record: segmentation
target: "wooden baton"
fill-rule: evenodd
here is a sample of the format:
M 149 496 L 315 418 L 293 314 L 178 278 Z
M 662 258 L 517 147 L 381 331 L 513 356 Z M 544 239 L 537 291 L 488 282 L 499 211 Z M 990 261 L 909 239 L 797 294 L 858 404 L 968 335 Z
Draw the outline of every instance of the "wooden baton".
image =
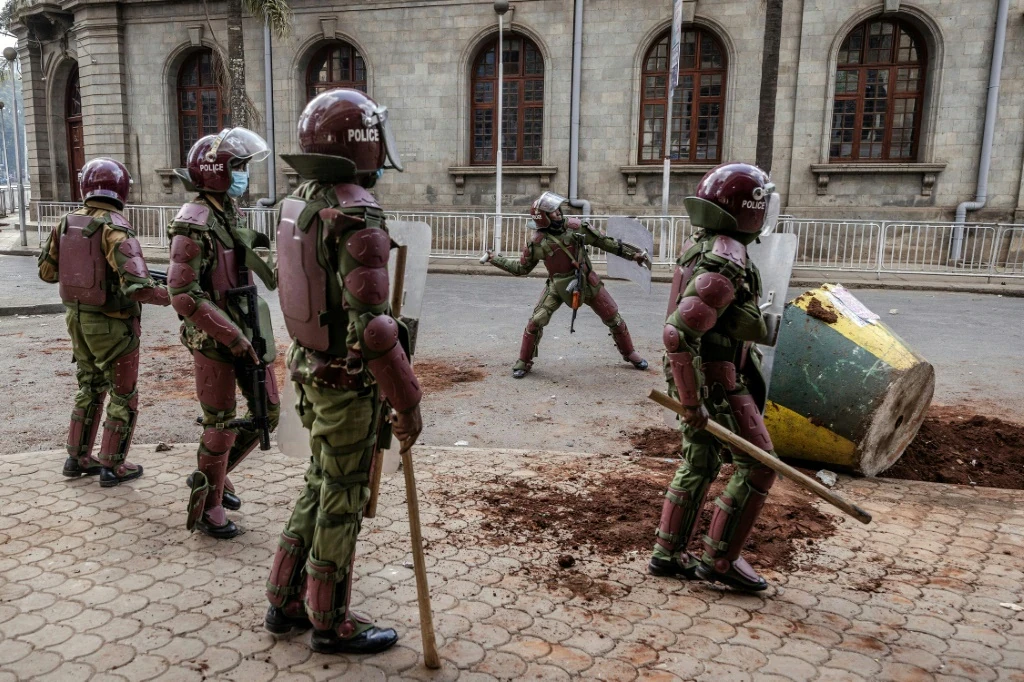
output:
M 427 668 L 438 669 L 441 665 L 436 643 L 432 617 L 432 613 L 421 531 L 417 491 L 413 468 L 411 444 L 407 447 L 403 444 L 401 453 L 406 489 L 413 559 L 420 619 L 421 634 L 425 664 Z
M 762 449 L 742 438 L 709 418 L 706 430 L 719 440 L 731 447 L 742 451 L 803 488 L 813 493 L 862 523 L 867 525 L 872 519 L 871 515 L 860 507 L 849 502 L 817 481 L 811 478 Z M 664 393 L 653 389 L 649 395 L 650 399 L 681 416 L 685 416 L 685 409 L 683 405 Z
M 400 318 L 404 294 L 404 281 L 408 250 L 408 246 L 400 245 L 397 251 L 396 258 L 394 287 L 392 292 L 391 315 L 396 319 Z M 375 518 L 378 503 L 383 464 L 383 451 L 377 446 L 374 453 L 371 467 L 370 496 L 364 509 L 364 518 Z M 380 419 L 387 419 L 389 415 L 382 415 Z

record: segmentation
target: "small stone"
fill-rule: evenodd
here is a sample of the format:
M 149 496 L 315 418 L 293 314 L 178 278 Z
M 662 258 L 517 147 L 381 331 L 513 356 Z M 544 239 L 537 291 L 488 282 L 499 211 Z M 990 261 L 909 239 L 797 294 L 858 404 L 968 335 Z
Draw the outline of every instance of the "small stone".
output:
M 889 314 L 894 315 L 898 314 L 898 309 L 894 308 L 889 310 Z
M 816 473 L 816 478 L 829 488 L 833 487 L 837 481 L 837 475 L 829 470 L 821 470 Z
M 155 452 L 166 452 L 171 450 L 170 446 L 163 442 L 159 442 L 155 447 Z
M 566 569 L 574 566 L 576 562 L 575 558 L 571 555 L 566 554 L 558 557 L 558 564 L 561 568 Z
M 459 440 L 454 443 L 454 446 L 459 447 L 464 447 L 469 445 L 469 442 L 464 440 Z

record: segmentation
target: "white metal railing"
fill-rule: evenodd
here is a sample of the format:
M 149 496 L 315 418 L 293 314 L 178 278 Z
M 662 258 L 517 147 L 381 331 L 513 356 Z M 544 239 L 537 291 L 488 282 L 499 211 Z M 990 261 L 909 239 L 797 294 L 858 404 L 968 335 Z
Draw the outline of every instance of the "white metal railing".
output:
M 1024 225 L 982 224 L 960 225 L 938 222 L 803 219 L 784 215 L 779 221 L 779 231 L 795 234 L 799 239 L 795 269 L 910 274 L 1024 277 Z M 474 259 L 494 245 L 497 217 L 494 213 L 388 211 L 388 219 L 426 222 L 432 229 L 431 257 L 448 259 Z M 694 231 L 687 216 L 637 216 L 638 220 L 653 234 L 655 247 L 651 257 L 655 264 L 673 264 L 686 237 Z M 166 248 L 166 227 L 180 207 L 131 205 L 125 211 L 144 245 Z M 501 252 L 518 253 L 532 235 L 528 214 L 505 214 L 501 216 Z M 40 243 L 65 213 L 77 209 L 79 204 L 63 202 L 37 202 L 36 207 Z M 250 227 L 274 240 L 277 209 L 260 207 L 243 209 Z M 605 229 L 609 216 L 591 216 L 589 220 L 597 229 Z M 592 252 L 594 262 L 604 262 L 607 255 L 599 251 Z

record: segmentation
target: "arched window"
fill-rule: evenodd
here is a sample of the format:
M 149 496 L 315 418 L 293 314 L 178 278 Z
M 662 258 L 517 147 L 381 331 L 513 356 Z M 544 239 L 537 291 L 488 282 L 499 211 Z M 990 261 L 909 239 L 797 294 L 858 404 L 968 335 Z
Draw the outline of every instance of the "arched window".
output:
M 306 76 L 307 99 L 311 99 L 323 91 L 342 87 L 356 89 L 366 92 L 366 72 L 364 60 L 357 50 L 347 43 L 337 42 L 326 45 L 317 52 L 310 61 Z
M 512 34 L 504 37 L 504 51 L 502 143 L 503 163 L 522 165 L 540 164 L 542 159 L 544 77 L 543 57 L 535 44 L 527 38 Z M 497 114 L 497 69 L 496 56 L 498 39 L 496 35 L 482 47 L 473 64 L 472 80 L 471 159 L 474 165 L 492 165 L 496 163 L 494 131 Z
M 182 162 L 186 159 L 188 151 L 194 143 L 204 136 L 217 133 L 229 124 L 228 107 L 222 98 L 217 76 L 218 63 L 211 49 L 203 49 L 195 52 L 188 57 L 179 70 L 178 81 L 179 124 Z
M 846 162 L 896 160 L 916 160 L 918 151 L 926 73 L 925 45 L 917 32 L 904 22 L 885 19 L 871 19 L 855 27 L 842 43 L 838 56 L 829 152 L 830 160 Z
M 718 40 L 707 31 L 695 28 L 686 28 L 681 33 L 679 82 L 673 93 L 670 158 L 681 163 L 718 163 L 721 157 L 725 89 L 727 70 L 725 52 Z M 648 51 L 643 62 L 641 94 L 639 163 L 659 163 L 664 159 L 666 118 L 669 86 L 670 35 L 667 31 Z
M 76 64 L 69 76 L 65 96 L 65 116 L 68 145 L 69 178 L 70 180 L 72 201 L 81 201 L 81 195 L 79 181 L 79 174 L 85 162 L 84 153 L 82 107 L 80 89 L 79 70 Z

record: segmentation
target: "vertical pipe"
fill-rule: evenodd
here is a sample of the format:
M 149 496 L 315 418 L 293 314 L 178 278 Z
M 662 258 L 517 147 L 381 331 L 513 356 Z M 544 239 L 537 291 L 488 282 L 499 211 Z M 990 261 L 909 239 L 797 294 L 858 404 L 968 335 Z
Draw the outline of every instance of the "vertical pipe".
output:
M 496 128 L 494 138 L 496 161 L 496 203 L 494 235 L 495 242 L 494 251 L 500 253 L 502 241 L 502 180 L 503 158 L 503 22 L 503 14 L 499 14 L 499 33 L 497 53 L 497 67 L 498 71 L 497 92 L 497 105 Z
M 14 58 L 8 56 L 6 49 L 4 57 L 8 57 L 12 80 L 12 89 L 14 89 L 13 105 L 14 117 L 14 126 L 16 141 L 16 157 L 18 188 L 19 219 L 21 242 L 22 247 L 27 247 L 26 224 L 23 177 L 21 158 L 21 136 L 19 126 L 19 113 L 17 98 Z
M 985 206 L 987 199 L 987 187 L 996 121 L 1003 55 L 1005 46 L 1009 0 L 998 0 L 997 15 L 990 71 L 981 154 L 979 164 L 975 201 L 961 202 L 957 207 L 955 217 L 956 224 L 950 250 L 950 260 L 955 262 L 961 259 L 964 234 L 964 226 L 967 211 L 977 210 Z
M 575 0 L 574 7 L 573 36 L 572 70 L 571 81 L 569 179 L 569 206 L 582 209 L 584 217 L 589 216 L 591 211 L 590 201 L 578 199 L 579 133 L 580 129 L 581 84 L 582 44 L 584 5 L 583 0 Z
M 272 36 L 269 24 L 264 24 L 264 65 L 265 87 L 265 105 L 266 139 L 271 152 L 267 160 L 268 176 L 268 196 L 256 203 L 261 206 L 273 206 L 276 202 L 276 166 L 275 125 L 273 91 Z
M 672 109 L 674 89 L 670 82 L 668 85 L 668 98 L 666 106 L 666 117 L 664 131 L 664 154 L 662 192 L 662 216 L 669 216 L 670 167 L 671 169 L 671 139 Z

